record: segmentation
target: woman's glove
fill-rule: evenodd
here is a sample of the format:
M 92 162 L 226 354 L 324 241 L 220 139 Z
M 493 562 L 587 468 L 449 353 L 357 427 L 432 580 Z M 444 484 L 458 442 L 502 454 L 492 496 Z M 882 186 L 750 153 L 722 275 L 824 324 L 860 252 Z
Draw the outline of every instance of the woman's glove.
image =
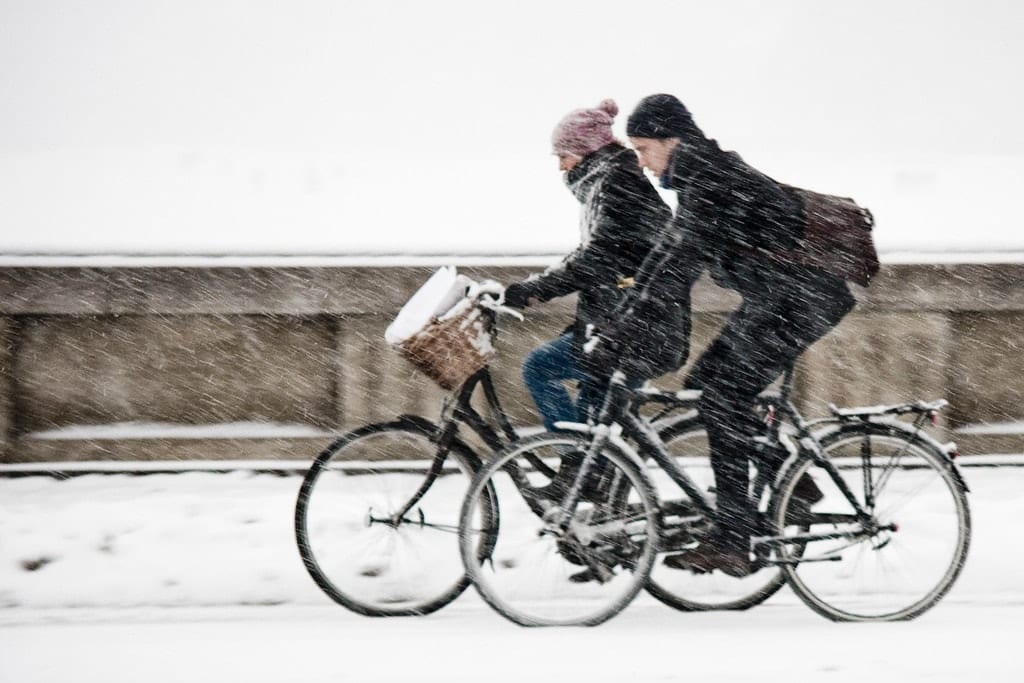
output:
M 509 285 L 504 292 L 504 305 L 512 308 L 521 309 L 529 306 L 529 299 L 531 295 L 530 288 L 523 283 L 517 282 Z

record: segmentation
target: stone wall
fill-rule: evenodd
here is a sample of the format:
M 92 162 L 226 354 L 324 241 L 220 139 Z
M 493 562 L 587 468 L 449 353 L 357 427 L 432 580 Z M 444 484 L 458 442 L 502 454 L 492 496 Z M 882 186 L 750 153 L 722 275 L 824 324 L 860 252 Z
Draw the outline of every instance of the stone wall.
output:
M 309 267 L 0 268 L 0 462 L 115 459 L 193 459 L 310 458 L 330 440 L 330 432 L 408 412 L 436 417 L 444 394 L 385 346 L 382 331 L 406 299 L 434 268 L 383 266 Z M 965 425 L 1024 421 L 1022 333 L 1024 318 L 1024 265 L 887 265 L 869 291 L 857 290 L 860 306 L 832 334 L 813 348 L 800 363 L 797 386 L 802 405 L 813 414 L 824 414 L 825 404 L 874 404 L 944 396 L 953 403 L 940 425 L 943 438 L 955 437 L 967 451 L 1022 452 L 1024 439 L 1020 434 L 959 435 L 955 430 Z M 504 402 L 518 422 L 537 422 L 518 372 L 525 351 L 557 334 L 571 319 L 573 301 L 569 299 L 529 309 L 526 322 L 503 318 L 494 370 Z M 695 288 L 694 354 L 708 342 L 737 299 L 706 281 Z M 158 423 L 126 438 L 69 431 L 73 426 Z M 533 270 L 525 267 L 462 267 L 468 275 L 510 281 Z M 162 433 L 170 425 L 223 426 L 214 439 L 209 432 Z M 285 427 L 245 433 L 256 422 Z M 659 379 L 665 387 L 679 386 L 679 376 Z

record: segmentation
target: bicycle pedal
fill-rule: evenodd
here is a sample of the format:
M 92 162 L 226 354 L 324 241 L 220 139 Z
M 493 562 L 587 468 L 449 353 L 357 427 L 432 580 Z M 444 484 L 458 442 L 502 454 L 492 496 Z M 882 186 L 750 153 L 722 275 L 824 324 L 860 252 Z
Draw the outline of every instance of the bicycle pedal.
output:
M 764 563 L 775 566 L 788 565 L 793 566 L 801 564 L 805 564 L 825 562 L 833 562 L 842 561 L 842 556 L 837 555 L 835 556 L 826 556 L 811 558 L 801 558 L 790 560 L 770 559 L 764 560 Z

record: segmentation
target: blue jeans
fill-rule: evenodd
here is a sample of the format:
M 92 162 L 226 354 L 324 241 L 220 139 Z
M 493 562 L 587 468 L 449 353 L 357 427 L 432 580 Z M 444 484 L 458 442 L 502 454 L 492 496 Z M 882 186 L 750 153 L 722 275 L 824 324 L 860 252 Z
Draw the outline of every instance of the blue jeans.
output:
M 537 347 L 528 354 L 523 363 L 523 380 L 542 417 L 545 428 L 552 431 L 556 422 L 563 421 L 569 422 L 584 421 L 589 407 L 588 391 L 582 386 L 590 378 L 581 370 L 574 351 L 573 334 L 566 333 L 552 341 Z M 565 386 L 565 381 L 577 381 L 581 382 L 580 400 L 574 400 Z

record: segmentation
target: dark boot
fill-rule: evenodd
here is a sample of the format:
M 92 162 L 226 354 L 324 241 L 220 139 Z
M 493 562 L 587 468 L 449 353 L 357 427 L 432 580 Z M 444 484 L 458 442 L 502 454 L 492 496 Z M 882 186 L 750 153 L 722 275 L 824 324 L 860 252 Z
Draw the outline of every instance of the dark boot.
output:
M 787 512 L 786 520 L 788 524 L 800 525 L 807 524 L 810 519 L 812 507 L 824 498 L 824 494 L 809 474 L 805 473 L 796 483 Z
M 708 573 L 717 570 L 734 577 L 743 577 L 749 575 L 752 570 L 749 552 L 723 544 L 712 538 L 708 538 L 699 545 L 694 548 L 666 556 L 663 561 L 666 566 L 677 569 L 684 569 L 698 573 Z
M 535 498 L 545 499 L 559 505 L 565 497 L 575 480 L 586 454 L 577 450 L 562 456 L 560 466 L 548 484 L 531 489 L 528 494 Z M 603 472 L 607 467 L 607 460 L 600 456 L 592 466 L 584 483 L 581 493 L 581 500 L 593 502 L 600 502 L 604 499 Z
M 814 480 L 809 474 L 806 473 L 800 477 L 795 486 L 793 498 L 807 504 L 809 508 L 823 499 L 824 495 Z

